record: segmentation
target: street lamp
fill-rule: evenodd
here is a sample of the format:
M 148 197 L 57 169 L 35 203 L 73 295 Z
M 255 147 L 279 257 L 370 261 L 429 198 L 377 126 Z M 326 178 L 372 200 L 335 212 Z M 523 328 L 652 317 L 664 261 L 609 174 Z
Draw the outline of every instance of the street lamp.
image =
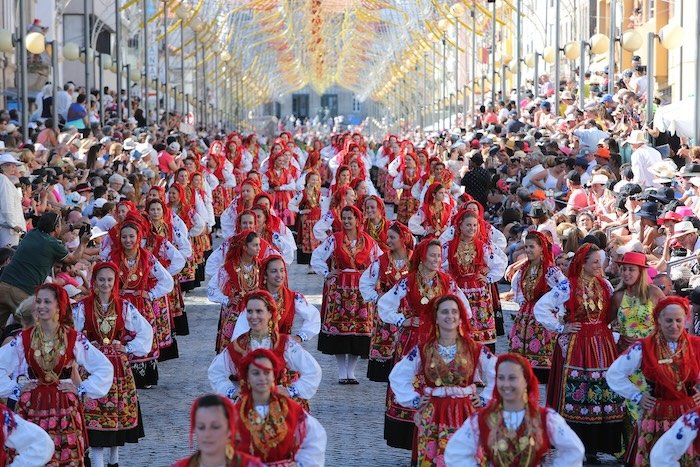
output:
M 648 82 L 647 95 L 647 125 L 651 124 L 652 120 L 653 108 L 654 82 L 654 50 L 655 40 L 658 38 L 662 47 L 668 50 L 678 48 L 682 46 L 684 32 L 682 27 L 677 24 L 668 24 L 659 30 L 659 34 L 650 31 L 647 36 L 647 58 L 648 62 L 647 71 Z
M 533 83 L 535 98 L 539 97 L 539 60 L 540 58 L 544 59 L 544 54 L 536 51 L 525 56 L 525 63 L 528 68 L 532 68 L 534 71 L 534 78 Z
M 596 34 L 591 37 L 589 41 L 581 40 L 579 47 L 580 58 L 579 69 L 579 106 L 583 111 L 584 105 L 584 95 L 583 91 L 584 87 L 585 53 L 587 47 L 589 47 L 592 54 L 603 54 L 608 48 L 608 40 L 607 36 L 600 34 Z

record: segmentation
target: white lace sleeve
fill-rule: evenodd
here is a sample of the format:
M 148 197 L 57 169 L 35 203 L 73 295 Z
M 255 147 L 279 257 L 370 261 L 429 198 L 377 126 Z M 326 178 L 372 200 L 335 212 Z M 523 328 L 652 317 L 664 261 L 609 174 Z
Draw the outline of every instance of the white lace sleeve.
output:
M 113 366 L 106 356 L 90 343 L 82 333 L 78 333 L 74 346 L 74 353 L 75 361 L 87 371 L 90 375 L 85 379 L 83 379 L 78 388 L 78 394 L 82 396 L 84 394 L 91 398 L 96 399 L 106 396 L 110 389 L 113 383 L 113 374 L 114 370 Z
M 397 363 L 391 371 L 389 377 L 389 385 L 394 393 L 395 399 L 400 405 L 409 408 L 416 408 L 421 395 L 415 390 L 414 381 L 421 366 L 421 360 L 418 346 L 415 346 L 412 350 Z
M 514 297 L 513 301 L 517 303 L 522 306 L 525 302 L 525 298 L 523 294 L 521 289 L 520 284 L 522 277 L 522 268 L 521 270 L 516 271 L 511 281 L 511 290 L 513 293 Z
M 224 239 L 227 239 L 235 235 L 236 228 L 237 214 L 237 203 L 234 199 L 221 215 L 220 218 L 221 231 Z
M 288 369 L 299 373 L 299 379 L 290 386 L 290 392 L 297 394 L 300 398 L 308 400 L 314 396 L 320 384 L 322 376 L 321 368 L 313 356 L 300 345 L 294 339 L 290 338 L 287 342 L 284 353 L 285 362 Z
M 318 246 L 313 251 L 310 261 L 310 265 L 315 273 L 325 278 L 329 273 L 328 264 L 327 262 L 335 250 L 335 236 L 329 236 Z
M 327 442 L 327 435 L 325 430 L 318 420 L 306 413 L 306 433 L 299 449 L 294 457 L 298 467 L 323 467 L 325 464 L 325 454 Z
M 219 303 L 225 306 L 229 304 L 229 297 L 225 294 L 224 294 L 220 285 L 224 283 L 229 278 L 224 268 L 222 267 L 215 275 L 211 277 L 208 283 L 207 288 L 207 297 L 210 301 L 215 303 Z
M 172 276 L 174 276 L 180 272 L 184 267 L 186 263 L 186 259 L 180 251 L 170 242 L 166 240 L 163 244 L 162 248 L 164 248 L 167 256 L 170 262 L 170 264 L 167 269 L 168 273 Z
M 477 467 L 481 465 L 478 457 L 480 441 L 480 435 L 478 423 L 478 418 L 475 413 L 467 419 L 464 423 L 449 439 L 445 448 L 444 459 L 446 467 Z
M 359 289 L 363 299 L 366 302 L 376 303 L 378 299 L 378 293 L 376 289 L 376 286 L 379 279 L 379 267 L 380 269 L 379 261 L 374 261 L 361 275 L 359 283 Z
M 569 281 L 565 278 L 556 284 L 553 288 L 539 299 L 535 305 L 534 310 L 534 314 L 537 321 L 550 331 L 555 332 L 562 332 L 564 328 L 557 315 L 560 306 L 566 303 L 570 295 L 570 288 Z M 547 280 L 549 284 L 549 275 L 556 275 L 555 268 L 550 268 L 547 272 Z
M 485 386 L 480 396 L 486 401 L 489 401 L 492 397 L 495 385 L 496 375 L 496 357 L 493 355 L 488 347 L 483 345 L 479 357 L 479 365 L 478 369 L 482 381 L 485 382 Z
M 637 386 L 630 381 L 629 377 L 641 368 L 642 356 L 642 346 L 641 342 L 636 342 L 618 357 L 611 365 L 608 369 L 605 376 L 608 386 L 615 392 L 626 399 L 631 400 L 638 403 L 641 398 L 642 394 Z
M 670 429 L 663 434 L 656 442 L 651 452 L 650 459 L 652 467 L 680 467 L 679 460 L 691 447 L 697 437 L 700 426 L 700 414 L 695 410 L 684 415 L 677 420 Z
M 16 455 L 9 467 L 33 467 L 42 466 L 48 463 L 51 459 L 54 453 L 55 448 L 53 440 L 46 432 L 37 425 L 25 420 L 18 415 L 13 413 L 7 408 L 3 408 L 2 412 L 5 446 L 15 451 Z
M 405 278 L 402 279 L 378 299 L 377 304 L 378 313 L 381 320 L 385 323 L 400 326 L 406 318 L 403 314 L 398 311 L 400 306 L 401 301 L 408 293 L 408 282 Z
M 320 241 L 324 241 L 328 236 L 328 232 L 331 231 L 334 219 L 333 211 L 327 211 L 321 218 L 321 219 L 314 224 L 313 229 L 313 233 L 315 238 Z
M 553 450 L 550 458 L 555 466 L 579 467 L 583 465 L 583 461 L 585 457 L 585 449 L 583 444 L 575 432 L 569 427 L 564 419 L 554 410 L 547 408 L 547 432 L 551 443 L 555 449 Z
M 129 301 L 124 300 L 123 305 L 124 323 L 127 330 L 135 334 L 133 340 L 125 344 L 125 348 L 127 352 L 138 357 L 146 356 L 149 352 L 151 348 L 153 340 L 153 335 L 154 331 L 151 325 Z
M 297 192 L 295 196 L 289 201 L 288 206 L 289 211 L 293 212 L 294 213 L 298 213 L 299 211 L 299 205 L 300 205 L 303 198 L 303 192 L 299 191 L 300 192 Z
M 215 276 L 223 265 L 225 254 L 225 247 L 226 243 L 222 243 L 219 247 L 215 249 L 207 259 L 205 265 L 205 274 L 209 277 Z
M 237 374 L 235 367 L 229 356 L 229 353 L 226 349 L 216 356 L 213 360 L 208 369 L 208 378 L 212 388 L 217 394 L 223 395 L 229 398 L 233 398 L 237 393 L 239 389 L 239 385 L 232 382 L 229 377 Z
M 177 215 L 173 214 L 172 218 L 173 232 L 173 242 L 181 253 L 187 258 L 192 257 L 192 248 L 188 236 L 188 230 L 183 220 Z
M 173 278 L 157 259 L 153 258 L 153 263 L 151 271 L 151 275 L 156 279 L 156 283 L 153 288 L 149 292 L 149 300 L 155 300 L 164 296 L 172 291 L 174 286 L 174 282 Z
M 499 281 L 504 276 L 508 263 L 508 258 L 502 250 L 494 245 L 486 245 L 484 248 L 484 255 L 485 261 L 489 269 L 489 271 L 486 276 L 489 283 L 494 283 Z
M 411 216 L 408 222 L 408 226 L 410 231 L 415 235 L 421 236 L 426 234 L 426 230 L 423 226 L 424 219 L 423 210 L 419 209 L 416 213 Z
M 10 377 L 25 361 L 23 345 L 21 335 L 18 335 L 15 339 L 0 347 L 0 397 L 7 398 L 11 398 L 15 400 L 19 400 L 21 390 L 21 386 Z
M 308 303 L 304 295 L 295 292 L 295 316 L 301 319 L 302 323 L 299 329 L 296 333 L 304 342 L 318 335 L 320 331 L 321 324 L 320 313 L 316 307 Z

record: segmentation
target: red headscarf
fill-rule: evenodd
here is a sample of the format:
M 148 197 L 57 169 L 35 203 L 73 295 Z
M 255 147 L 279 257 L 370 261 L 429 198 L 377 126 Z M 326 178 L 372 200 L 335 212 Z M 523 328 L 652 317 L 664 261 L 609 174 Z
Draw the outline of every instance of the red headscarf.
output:
M 152 199 L 146 203 L 146 213 L 147 215 L 152 204 L 160 204 L 163 210 L 163 217 L 162 221 L 166 227 L 166 231 L 165 238 L 171 241 L 173 237 L 172 214 L 167 204 L 163 200 L 159 199 Z M 152 223 L 149 216 L 149 221 L 152 225 Z
M 530 459 L 529 465 L 539 465 L 541 460 L 550 448 L 550 444 L 546 428 L 546 409 L 539 408 L 539 388 L 538 381 L 528 361 L 518 354 L 508 353 L 498 356 L 496 364 L 496 374 L 498 374 L 499 367 L 505 362 L 515 363 L 521 367 L 527 384 L 527 399 L 525 407 L 526 413 L 524 421 L 520 428 L 526 428 L 526 424 L 532 426 L 530 442 L 534 442 L 535 451 Z M 478 412 L 478 420 L 480 435 L 480 446 L 490 459 L 495 458 L 494 451 L 498 447 L 492 427 L 494 423 L 494 416 L 502 417 L 502 397 L 498 389 L 494 387 L 492 398 L 487 406 Z M 516 465 L 520 465 L 520 460 Z
M 418 173 L 417 164 L 417 160 L 415 156 L 411 154 L 406 154 L 408 155 L 402 155 L 400 161 L 399 165 L 398 172 L 402 174 L 402 175 L 405 174 L 406 166 L 406 159 L 410 158 L 412 160 L 416 163 L 416 173 Z
M 579 247 L 574 256 L 570 264 L 568 272 L 568 277 L 571 287 L 571 293 L 570 298 L 567 302 L 566 307 L 572 317 L 575 316 L 576 311 L 579 307 L 581 296 L 578 289 L 579 280 L 582 274 L 584 264 L 591 249 L 593 244 L 588 243 Z M 599 283 L 606 303 L 609 303 L 610 297 L 610 291 L 606 283 L 604 278 L 600 277 L 595 278 Z M 593 253 L 599 254 L 599 249 Z
M 672 355 L 662 355 L 663 351 L 668 345 L 660 329 L 659 320 L 663 311 L 670 306 L 680 306 L 684 311 L 687 319 L 690 315 L 690 305 L 687 298 L 676 296 L 669 296 L 659 301 L 653 311 L 655 328 L 651 335 L 642 340 L 642 371 L 645 377 L 655 385 L 656 396 L 666 399 L 679 400 L 686 399 L 694 394 L 697 376 L 700 372 L 700 338 L 690 336 L 684 326 L 679 338 L 677 351 Z M 682 383 L 681 389 L 677 388 L 678 383 Z
M 117 203 L 117 207 L 124 206 L 128 207 L 127 208 L 129 213 L 138 213 L 138 209 L 134 202 L 129 200 L 122 200 Z
M 136 249 L 139 250 L 139 264 L 135 269 L 145 272 L 142 279 L 138 285 L 140 290 L 146 290 L 149 281 L 150 259 L 150 255 L 148 251 L 143 248 L 141 244 L 144 234 L 148 232 L 148 225 L 145 219 L 140 215 L 135 215 L 129 214 L 124 221 L 117 226 L 119 235 L 121 235 L 122 230 L 129 227 L 136 231 Z M 117 265 L 121 265 L 125 257 L 125 252 L 120 238 L 112 247 L 110 256 L 110 260 Z M 119 278 L 122 280 L 126 279 L 121 276 L 121 270 Z
M 353 213 L 357 220 L 357 245 L 363 247 L 353 253 L 345 247 L 347 234 L 344 229 L 334 234 L 336 242 L 335 254 L 338 256 L 340 264 L 350 264 L 357 269 L 364 269 L 369 266 L 369 261 L 375 242 L 370 235 L 365 232 L 363 228 L 363 217 L 361 211 L 355 206 L 345 206 L 340 212 L 342 219 L 342 213 L 349 211 Z
M 180 183 L 176 182 L 172 184 L 170 188 L 174 188 L 177 190 L 180 203 L 179 205 L 179 209 L 177 213 L 183 221 L 189 230 L 193 225 L 193 221 L 190 212 L 192 208 L 189 204 L 185 189 Z M 169 202 L 169 207 L 173 207 L 172 206 Z
M 421 323 L 419 340 L 423 343 L 427 343 L 437 341 L 439 334 L 437 322 L 437 311 L 439 305 L 447 301 L 454 301 L 457 305 L 459 312 L 460 319 L 459 330 L 459 335 L 466 339 L 471 340 L 470 336 L 471 331 L 470 320 L 468 316 L 467 310 L 462 301 L 455 294 L 447 293 L 447 294 L 435 297 L 431 301 L 427 307 L 428 312 Z
M 555 263 L 552 252 L 552 246 L 547 236 L 540 232 L 536 231 L 532 231 L 527 234 L 526 239 L 535 237 L 542 249 L 541 270 L 538 280 L 533 292 L 533 299 L 539 299 L 546 293 L 549 288 L 546 279 L 547 272 L 549 268 L 555 265 Z M 520 269 L 524 275 L 530 266 L 530 260 L 528 259 Z M 521 293 L 522 293 L 523 280 L 523 276 L 520 283 Z
M 350 170 L 349 166 L 345 165 L 340 165 L 336 171 L 334 182 L 332 188 L 332 194 L 333 194 L 342 187 L 339 183 L 339 180 L 341 172 L 346 171 L 352 176 L 351 170 Z M 349 183 L 348 182 L 348 185 L 344 185 L 349 187 Z
M 113 271 L 115 275 L 115 281 L 110 296 L 110 302 L 114 305 L 115 309 L 117 321 L 115 327 L 115 334 L 114 338 L 118 338 L 121 331 L 124 327 L 123 306 L 123 300 L 120 296 L 120 283 L 119 278 L 120 272 L 118 266 L 112 262 L 100 262 L 95 264 L 92 271 L 90 287 L 90 295 L 82 301 L 84 306 L 85 316 L 85 322 L 84 327 L 86 331 L 91 330 L 88 334 L 97 333 L 98 329 L 91 329 L 97 327 L 94 323 L 94 306 L 97 294 L 96 289 L 96 280 L 98 272 L 104 269 L 109 269 Z
M 195 430 L 196 418 L 196 413 L 204 399 L 205 402 L 207 399 L 214 398 L 218 399 L 225 411 L 230 433 L 230 443 L 232 446 L 236 446 L 236 433 L 238 418 L 234 403 L 226 397 L 214 394 L 207 394 L 196 399 L 192 404 L 190 412 L 190 426 L 189 437 L 190 449 L 193 445 L 193 435 Z
M 216 168 L 211 172 L 211 169 L 207 167 L 207 170 L 210 171 L 220 182 L 224 182 L 225 179 L 223 170 L 224 170 L 226 159 L 226 151 L 222 142 L 217 140 L 213 142 L 209 149 L 206 157 L 216 162 Z
M 271 234 L 274 233 L 281 233 L 284 225 L 282 221 L 272 212 L 272 207 L 269 208 L 257 202 L 261 197 L 266 197 L 269 201 L 269 195 L 265 194 L 267 196 L 263 196 L 262 192 L 256 199 L 255 204 L 252 210 L 259 209 L 264 213 L 265 217 L 265 230 Z
M 67 292 L 63 287 L 53 283 L 45 283 L 36 288 L 35 295 L 35 299 L 38 298 L 38 293 L 42 290 L 49 290 L 53 292 L 57 301 L 59 324 L 72 327 L 73 323 L 73 317 L 70 305 L 70 299 Z
M 236 219 L 236 231 L 239 232 L 242 230 L 241 224 L 241 220 L 243 216 L 248 215 L 253 216 L 254 220 L 254 228 L 257 232 L 258 223 L 257 225 L 257 217 L 255 213 L 254 213 L 252 209 L 247 209 L 238 214 L 238 215 Z
M 476 213 L 462 210 L 455 216 L 454 223 L 455 232 L 454 237 L 448 244 L 448 260 L 450 271 L 453 276 L 460 275 L 460 270 L 463 266 L 458 263 L 457 256 L 457 250 L 461 241 L 461 223 L 467 217 L 474 217 L 477 222 L 477 232 L 472 240 L 474 247 L 475 255 L 472 264 L 477 267 L 483 268 L 486 265 L 484 255 L 484 249 L 485 245 L 484 238 L 484 232 L 482 231 L 480 223 Z
M 276 302 L 273 296 L 267 290 L 259 289 L 248 293 L 245 297 L 243 303 L 245 309 L 250 301 L 254 299 L 260 300 L 264 302 L 267 309 L 270 311 L 271 315 L 270 321 L 272 324 L 272 333 L 271 337 L 273 344 L 273 348 L 275 347 L 277 342 L 279 339 L 279 322 L 280 310 L 278 310 Z
M 449 222 L 451 211 L 449 205 L 441 201 L 443 206 L 440 223 L 440 225 L 436 225 L 433 213 L 433 204 L 435 199 L 435 195 L 438 190 L 444 188 L 440 183 L 436 182 L 429 186 L 426 192 L 423 204 L 421 207 L 424 215 L 425 221 L 437 231 L 447 226 Z
M 165 191 L 164 187 L 158 185 L 154 185 L 149 189 L 149 193 L 152 191 L 156 191 L 158 194 L 159 199 L 165 201 L 166 196 L 165 195 Z
M 388 230 L 395 230 L 398 234 L 402 243 L 409 254 L 410 259 L 410 253 L 414 248 L 415 241 L 412 233 L 409 228 L 405 225 L 397 221 L 393 221 Z
M 191 206 L 196 206 L 196 193 L 199 193 L 203 201 L 206 196 L 206 192 L 203 187 L 204 182 L 205 184 L 204 178 L 202 173 L 198 171 L 194 171 L 189 175 L 190 189 L 190 197 L 188 201 Z M 202 188 L 196 189 L 192 182 L 193 178 L 198 175 L 202 178 Z
M 330 208 L 338 208 L 347 195 L 348 191 L 352 189 L 349 185 L 341 186 L 336 189 L 332 196 L 330 204 Z
M 418 244 L 413 252 L 409 265 L 409 272 L 417 272 L 420 264 L 425 258 L 427 251 L 430 246 L 436 246 L 440 247 L 439 241 L 433 238 L 428 238 L 423 240 Z

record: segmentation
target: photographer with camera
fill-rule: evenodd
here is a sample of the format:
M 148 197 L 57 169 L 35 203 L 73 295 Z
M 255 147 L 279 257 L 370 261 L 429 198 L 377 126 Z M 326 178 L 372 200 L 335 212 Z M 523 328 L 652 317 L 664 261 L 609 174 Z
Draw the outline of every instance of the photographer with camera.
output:
M 34 293 L 36 288 L 43 283 L 51 273 L 54 263 L 59 262 L 67 264 L 75 264 L 82 256 L 84 250 L 90 239 L 90 232 L 86 229 L 81 231 L 79 246 L 70 254 L 65 245 L 59 239 L 65 231 L 76 229 L 72 224 L 63 225 L 60 215 L 54 212 L 47 212 L 38 219 L 35 229 L 26 234 L 19 244 L 9 264 L 5 267 L 0 276 L 0 327 L 4 327 L 8 318 L 22 301 Z

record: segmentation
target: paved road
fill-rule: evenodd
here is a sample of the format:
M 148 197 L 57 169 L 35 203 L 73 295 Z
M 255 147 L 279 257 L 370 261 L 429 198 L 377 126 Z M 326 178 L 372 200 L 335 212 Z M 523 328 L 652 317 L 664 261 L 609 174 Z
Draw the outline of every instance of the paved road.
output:
M 189 410 L 192 399 L 211 390 L 206 373 L 214 354 L 214 345 L 219 307 L 206 299 L 206 290 L 204 286 L 189 294 L 185 299 L 191 334 L 177 339 L 181 358 L 159 364 L 160 379 L 157 387 L 139 393 L 147 437 L 136 445 L 128 445 L 122 449 L 120 466 L 166 467 L 190 452 L 188 436 Z M 366 361 L 360 362 L 356 373 L 362 384 L 355 386 L 341 386 L 337 384 L 335 358 L 316 351 L 316 340 L 304 344 L 323 368 L 323 381 L 311 404 L 313 415 L 319 419 L 328 433 L 326 464 L 330 466 L 365 466 L 388 467 L 409 466 L 410 452 L 387 447 L 383 439 L 383 419 L 385 384 L 371 382 L 364 377 L 366 373 Z M 322 290 L 320 277 L 307 274 L 307 267 L 294 264 L 289 269 L 291 288 L 305 294 L 310 303 L 320 307 Z M 499 337 L 497 347 L 498 352 L 506 352 L 507 344 L 505 337 Z M 513 310 L 513 304 L 505 303 L 506 309 Z M 505 312 L 508 322 L 510 313 Z

